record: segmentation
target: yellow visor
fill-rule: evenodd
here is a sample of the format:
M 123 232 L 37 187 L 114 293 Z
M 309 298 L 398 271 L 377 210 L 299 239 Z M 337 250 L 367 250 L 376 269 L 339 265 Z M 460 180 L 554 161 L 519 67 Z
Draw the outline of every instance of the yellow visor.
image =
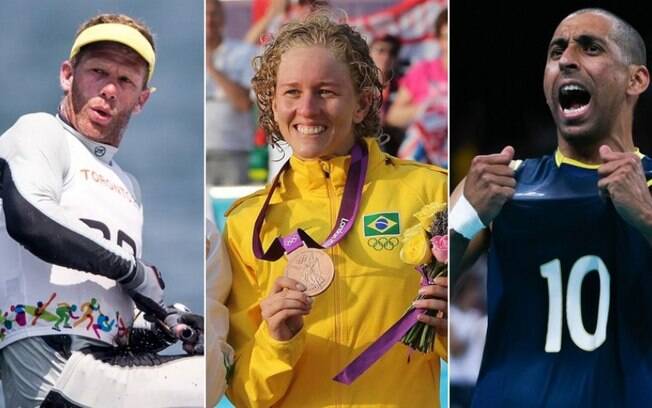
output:
M 155 53 L 153 48 L 147 39 L 136 29 L 126 25 L 115 23 L 106 23 L 92 26 L 81 32 L 76 38 L 70 53 L 70 59 L 72 60 L 82 47 L 95 42 L 108 41 L 120 43 L 129 47 L 139 54 L 148 64 L 148 82 L 152 77 L 154 72 L 155 60 Z

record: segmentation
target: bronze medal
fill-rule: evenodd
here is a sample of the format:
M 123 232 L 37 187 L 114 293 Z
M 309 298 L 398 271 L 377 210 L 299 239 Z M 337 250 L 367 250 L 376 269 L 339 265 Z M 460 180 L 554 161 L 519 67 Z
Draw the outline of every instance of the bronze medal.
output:
M 331 259 L 324 251 L 314 248 L 308 248 L 304 246 L 288 254 L 288 263 L 285 271 L 285 275 L 301 283 L 307 288 L 305 294 L 309 296 L 315 296 L 325 291 L 330 285 L 334 277 L 334 267 Z

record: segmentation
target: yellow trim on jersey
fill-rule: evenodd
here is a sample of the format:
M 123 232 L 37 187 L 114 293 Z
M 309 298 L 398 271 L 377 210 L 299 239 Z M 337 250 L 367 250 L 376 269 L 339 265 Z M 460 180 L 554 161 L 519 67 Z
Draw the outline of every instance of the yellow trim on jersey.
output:
M 555 153 L 555 161 L 558 168 L 561 164 L 565 164 L 577 167 L 588 169 L 597 170 L 601 164 L 590 164 L 586 163 L 573 159 L 567 157 L 562 154 L 558 148 Z M 641 159 L 645 157 L 639 150 L 637 147 L 634 152 L 637 156 Z
M 561 164 L 565 164 L 573 166 L 582 168 L 595 170 L 599 168 L 600 164 L 592 164 L 584 163 L 580 161 L 573 159 L 567 157 L 562 154 L 558 148 L 555 153 L 555 162 L 559 168 Z
M 76 37 L 70 53 L 69 59 L 72 60 L 82 47 L 89 44 L 102 41 L 108 41 L 117 42 L 125 45 L 137 52 L 148 64 L 148 81 L 152 79 L 155 65 L 155 53 L 152 46 L 142 33 L 134 28 L 123 24 L 113 23 L 105 23 L 92 26 L 84 30 Z

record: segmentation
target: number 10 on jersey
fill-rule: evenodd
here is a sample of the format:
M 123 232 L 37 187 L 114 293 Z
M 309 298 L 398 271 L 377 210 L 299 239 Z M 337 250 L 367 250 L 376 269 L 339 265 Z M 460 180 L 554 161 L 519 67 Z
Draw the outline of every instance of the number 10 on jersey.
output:
M 610 299 L 610 276 L 606 266 L 600 257 L 593 255 L 587 255 L 580 258 L 573 264 L 568 280 L 566 298 L 566 320 L 571 339 L 580 348 L 586 351 L 593 351 L 606 341 L 606 333 Z M 550 353 L 559 352 L 561 348 L 563 309 L 563 300 L 561 264 L 559 259 L 555 259 L 540 266 L 540 273 L 547 281 L 548 286 L 549 302 L 548 319 L 545 351 Z M 587 332 L 582 319 L 581 298 L 582 283 L 587 274 L 592 271 L 597 271 L 599 276 L 599 297 L 597 323 L 595 333 L 591 334 Z

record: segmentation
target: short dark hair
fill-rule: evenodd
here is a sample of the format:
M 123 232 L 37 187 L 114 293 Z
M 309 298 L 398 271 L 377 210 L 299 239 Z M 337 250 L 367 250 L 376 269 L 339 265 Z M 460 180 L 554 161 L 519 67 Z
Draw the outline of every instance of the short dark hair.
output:
M 374 38 L 370 45 L 380 42 L 384 42 L 390 44 L 391 48 L 390 49 L 390 55 L 395 58 L 399 54 L 401 47 L 401 39 L 396 36 L 390 34 L 386 34 L 379 37 Z
M 448 25 L 448 10 L 447 8 L 443 8 L 438 15 L 435 21 L 435 35 L 438 39 L 439 38 L 442 30 L 445 25 Z
M 647 61 L 646 50 L 646 46 L 644 41 L 639 32 L 628 23 L 618 16 L 604 9 L 598 8 L 585 8 L 572 13 L 565 18 L 587 13 L 593 13 L 602 15 L 612 20 L 613 24 L 613 28 L 610 33 L 611 38 L 619 47 L 623 53 L 626 64 L 646 65 Z

